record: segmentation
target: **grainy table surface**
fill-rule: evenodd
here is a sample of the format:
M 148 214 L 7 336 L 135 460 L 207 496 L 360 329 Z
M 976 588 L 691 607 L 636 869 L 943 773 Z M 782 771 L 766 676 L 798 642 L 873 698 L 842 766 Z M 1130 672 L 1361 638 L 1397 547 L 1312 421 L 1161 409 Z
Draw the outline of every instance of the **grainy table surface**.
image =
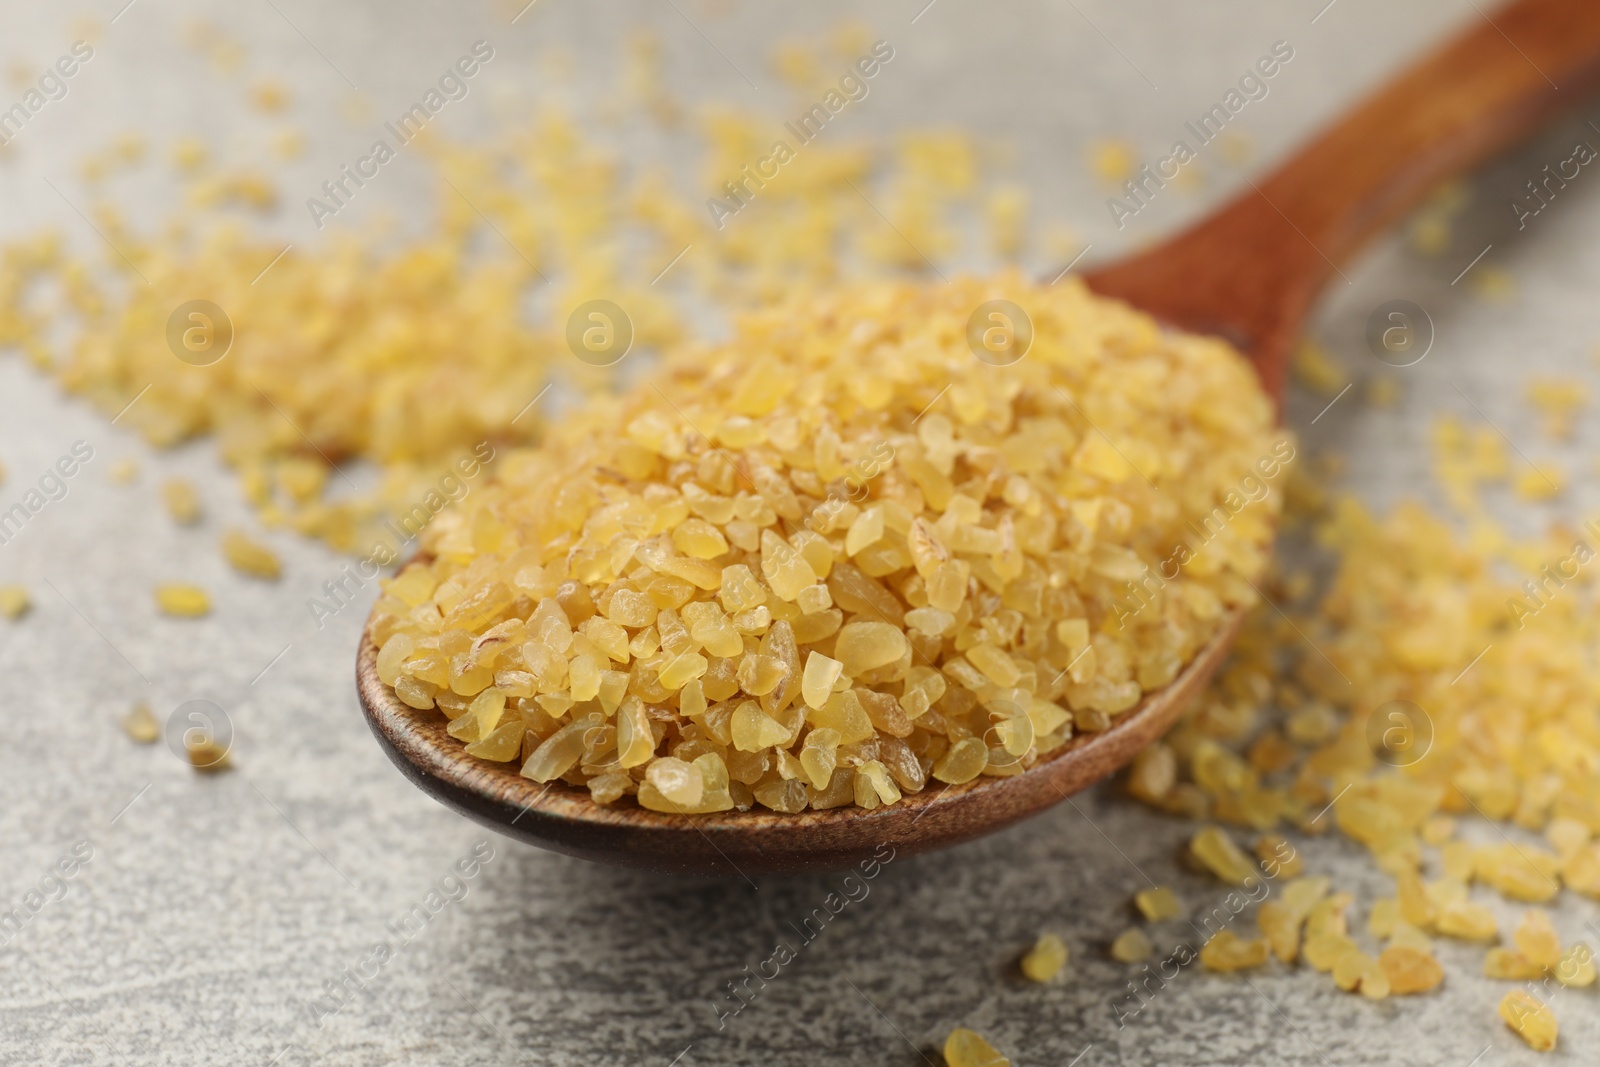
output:
M 343 561 L 317 545 L 273 535 L 288 572 L 274 587 L 237 578 L 213 551 L 218 528 L 249 516 L 209 441 L 158 455 L 12 358 L 0 358 L 0 507 L 80 439 L 95 459 L 0 555 L 0 580 L 27 583 L 38 605 L 22 623 L 0 625 L 5 740 L 0 746 L 0 907 L 12 909 L 81 841 L 93 857 L 27 925 L 0 945 L 0 1061 L 9 1064 L 722 1064 L 920 1064 L 958 1023 L 978 1028 L 1021 1064 L 1507 1064 L 1536 1060 L 1493 1015 L 1503 985 L 1476 976 L 1481 949 L 1442 943 L 1449 979 L 1438 995 L 1370 1004 L 1303 969 L 1222 978 L 1188 967 L 1119 1028 L 1113 1008 L 1129 972 L 1105 957 L 1105 941 L 1129 924 L 1128 897 L 1151 879 L 1206 907 L 1221 894 L 1177 861 L 1189 828 L 1097 790 L 1011 831 L 945 853 L 891 862 L 734 1017 L 726 991 L 844 883 L 837 877 L 694 882 L 606 869 L 516 845 L 472 826 L 413 789 L 383 757 L 361 720 L 351 683 L 355 639 L 372 590 L 318 631 L 304 604 Z M 212 9 L 186 0 L 138 0 L 104 30 L 95 57 L 0 161 L 0 232 L 10 237 L 52 222 L 86 251 L 99 239 L 64 200 L 86 201 L 74 163 L 124 129 L 143 130 L 158 148 L 191 131 L 282 172 L 285 241 L 316 239 L 300 201 L 369 139 L 337 117 L 348 79 L 372 96 L 379 115 L 399 110 L 475 39 L 492 40 L 498 60 L 444 120 L 459 137 L 493 130 L 492 112 L 536 97 L 550 45 L 576 58 L 565 98 L 579 104 L 613 84 L 626 26 L 658 29 L 671 82 L 690 100 L 723 99 L 785 118 L 797 101 L 769 72 L 770 46 L 788 34 L 818 34 L 854 10 L 896 47 L 896 57 L 849 119 L 851 137 L 947 123 L 1014 146 L 1003 165 L 1030 188 L 1041 217 L 1073 225 L 1099 259 L 1150 239 L 1239 187 L 1244 170 L 1207 157 L 1204 189 L 1166 196 L 1119 233 L 1082 158 L 1090 138 L 1119 135 L 1153 158 L 1279 39 L 1296 57 L 1236 122 L 1255 141 L 1259 167 L 1448 28 L 1479 17 L 1471 0 L 1287 0 L 972 2 L 777 5 L 539 2 L 512 26 L 507 7 L 262 0 Z M 1581 179 L 1520 233 L 1508 200 L 1544 163 L 1567 158 L 1594 104 L 1479 180 L 1448 253 L 1424 260 L 1396 239 L 1377 246 L 1336 281 L 1313 326 L 1359 384 L 1309 430 L 1309 442 L 1346 453 L 1350 487 L 1375 504 L 1428 495 L 1426 425 L 1441 410 L 1490 419 L 1522 452 L 1567 468 L 1575 486 L 1557 512 L 1591 506 L 1592 428 L 1565 450 L 1540 439 L 1517 383 L 1534 369 L 1591 378 L 1600 324 L 1600 179 Z M 179 44 L 184 24 L 201 13 L 247 42 L 246 71 L 288 81 L 311 152 L 291 167 L 273 164 L 239 87 Z M 165 712 L 194 697 L 223 705 L 236 729 L 235 772 L 201 779 L 163 746 L 133 746 L 115 720 L 137 698 Z M 1402 402 L 1386 412 L 1365 403 L 1362 382 L 1380 369 L 1360 340 L 1370 310 L 1397 296 L 1423 303 L 1439 327 L 1435 352 L 1401 375 Z M 36 70 L 67 49 L 78 13 L 109 23 L 125 0 L 3 5 L 0 61 Z M 1593 1062 L 1600 1053 L 1600 1014 L 1594 989 L 1563 994 L 1558 1062 Z M 431 203 L 427 172 L 405 159 L 351 212 L 425 213 Z M 1346 841 L 1307 842 L 1310 863 L 1369 900 L 1389 883 Z M 1016 956 L 1042 928 L 1061 932 L 1075 954 L 1066 980 L 1040 988 L 1017 978 Z M 216 593 L 217 611 L 198 624 L 155 616 L 149 590 L 156 577 L 193 578 Z M 212 514 L 202 529 L 176 531 L 158 505 L 158 480 L 179 471 L 199 481 Z M 116 186 L 137 222 L 161 218 L 175 200 L 165 165 L 147 166 Z M 1516 293 L 1498 304 L 1451 280 L 1491 243 L 1478 266 L 1511 272 Z M 455 897 L 411 937 L 392 925 L 442 886 Z M 1593 902 L 1565 900 L 1557 919 L 1569 938 L 1600 917 Z M 353 972 L 377 970 L 333 1015 L 321 998 Z M 1328 400 L 1295 395 L 1289 421 L 1304 430 Z M 136 485 L 111 486 L 106 470 L 124 456 L 141 465 Z M 446 878 L 475 848 L 492 854 L 469 879 Z M 1519 523 L 1550 515 L 1497 501 Z M 381 938 L 392 947 L 381 968 L 367 964 Z M 1184 933 L 1170 925 L 1156 939 L 1166 950 Z

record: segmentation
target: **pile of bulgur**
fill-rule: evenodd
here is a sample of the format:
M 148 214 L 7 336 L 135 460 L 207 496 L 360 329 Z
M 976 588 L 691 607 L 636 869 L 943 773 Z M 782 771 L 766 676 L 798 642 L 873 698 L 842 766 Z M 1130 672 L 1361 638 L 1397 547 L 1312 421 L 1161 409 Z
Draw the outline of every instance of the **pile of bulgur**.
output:
M 486 487 L 426 529 L 425 554 L 390 583 L 371 620 L 381 678 L 411 707 L 441 709 L 472 754 L 521 764 L 524 776 L 585 786 L 601 804 L 632 796 L 657 811 L 879 807 L 928 784 L 1019 773 L 1078 733 L 1100 730 L 1171 680 L 1230 614 L 1250 604 L 1269 549 L 1281 495 L 1239 496 L 1239 480 L 1286 446 L 1250 365 L 1221 342 L 1162 331 L 1148 316 L 1093 296 L 1074 279 L 1049 288 L 1012 277 L 937 285 L 881 282 L 805 296 L 744 317 L 729 344 L 685 348 L 670 357 L 660 377 L 617 399 L 598 401 L 553 430 L 541 448 L 506 457 Z M 1020 361 L 1000 367 L 977 359 L 966 338 L 972 311 L 991 299 L 1011 299 L 1032 320 L 1032 345 Z M 1190 541 L 1195 552 L 1169 579 L 1130 601 L 1128 584 Z M 1191 529 L 1211 518 L 1206 540 Z
M 1308 576 L 1296 573 L 1266 587 L 1291 603 L 1292 616 L 1257 613 L 1215 683 L 1165 740 L 1139 754 L 1125 779 L 1134 797 L 1173 814 L 1228 823 L 1265 835 L 1286 824 L 1311 835 L 1335 828 L 1370 850 L 1377 865 L 1395 879 L 1395 894 L 1368 902 L 1365 937 L 1345 917 L 1357 899 L 1321 878 L 1301 878 L 1258 908 L 1259 941 L 1230 935 L 1226 953 L 1208 942 L 1201 963 L 1222 971 L 1302 959 L 1346 989 L 1374 997 L 1431 990 L 1446 977 L 1431 949 L 1435 936 L 1482 943 L 1486 977 L 1523 983 L 1503 998 L 1499 1014 L 1532 1047 L 1548 1051 L 1558 1040 L 1553 993 L 1597 983 L 1593 945 L 1558 934 L 1547 910 L 1528 908 L 1513 931 L 1503 932 L 1485 893 L 1528 905 L 1553 904 L 1564 889 L 1600 900 L 1600 617 L 1595 613 L 1595 575 L 1581 565 L 1593 556 L 1593 528 L 1556 530 L 1521 542 L 1490 522 L 1475 495 L 1480 482 L 1510 479 L 1497 439 L 1483 435 L 1470 463 L 1457 445 L 1470 437 L 1448 424 L 1438 430 L 1441 483 L 1471 522 L 1470 535 L 1413 503 L 1380 520 L 1349 498 L 1306 520 L 1336 565 L 1321 599 L 1310 596 Z M 1192 850 L 1205 868 L 1230 885 L 1257 871 L 1228 835 L 1213 827 Z M 1461 816 L 1514 825 L 1485 843 L 1461 836 Z

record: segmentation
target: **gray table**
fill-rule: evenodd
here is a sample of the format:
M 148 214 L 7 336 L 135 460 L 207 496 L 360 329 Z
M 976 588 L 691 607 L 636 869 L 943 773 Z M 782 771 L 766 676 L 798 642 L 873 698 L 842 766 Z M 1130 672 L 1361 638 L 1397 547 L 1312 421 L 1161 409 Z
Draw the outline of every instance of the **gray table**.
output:
M 893 861 L 735 1017 L 726 991 L 842 884 L 836 877 L 696 882 L 614 871 L 522 847 L 476 829 L 411 788 L 383 757 L 361 721 L 350 682 L 359 611 L 314 629 L 304 603 L 343 562 L 320 546 L 276 535 L 288 575 L 273 587 L 235 577 L 213 551 L 217 529 L 249 516 L 209 442 L 158 455 L 13 359 L 0 360 L 0 505 L 7 505 L 78 439 L 96 451 L 69 491 L 0 551 L 0 581 L 26 582 L 38 606 L 21 624 L 0 624 L 7 738 L 0 748 L 0 903 L 8 910 L 41 884 L 55 897 L 0 947 L 0 1061 L 7 1063 L 549 1064 L 921 1063 L 957 1023 L 977 1027 L 1021 1064 L 1406 1062 L 1453 1065 L 1535 1062 L 1493 1014 L 1504 985 L 1475 976 L 1482 950 L 1444 942 L 1447 984 L 1437 995 L 1369 1005 L 1305 969 L 1220 978 L 1189 968 L 1119 1030 L 1111 1009 L 1130 973 L 1105 957 L 1105 942 L 1129 923 L 1128 898 L 1150 878 L 1198 905 L 1220 894 L 1177 860 L 1189 829 L 1097 789 L 1017 829 L 939 855 Z M 1269 159 L 1448 27 L 1478 17 L 1469 0 L 1400 4 L 1366 1 L 1072 3 L 902 0 L 861 11 L 898 54 L 849 121 L 851 137 L 945 122 L 1014 146 L 1011 171 L 1032 190 L 1042 218 L 1072 224 L 1100 258 L 1154 237 L 1239 187 L 1241 171 L 1211 157 L 1201 193 L 1166 195 L 1119 232 L 1082 157 L 1088 139 L 1123 135 L 1152 158 L 1280 38 L 1297 56 L 1237 121 Z M 569 99 L 589 99 L 613 81 L 623 26 L 648 23 L 662 34 L 671 82 L 688 100 L 722 99 L 783 114 L 793 105 L 764 60 L 777 39 L 822 32 L 849 9 L 833 2 L 781 14 L 759 5 L 540 2 L 511 27 L 506 5 L 248 3 L 209 13 L 249 45 L 247 72 L 275 72 L 292 86 L 312 151 L 292 167 L 272 164 L 239 89 L 178 44 L 184 24 L 205 6 L 186 0 L 139 0 L 111 25 L 65 99 L 40 114 L 0 165 L 0 231 L 11 236 L 54 222 L 82 249 L 98 238 L 44 180 L 77 197 L 76 159 L 129 127 L 158 144 L 192 130 L 281 170 L 288 201 L 279 232 L 308 243 L 315 233 L 296 202 L 365 140 L 336 117 L 347 77 L 373 96 L 381 115 L 401 106 L 474 39 L 493 40 L 498 61 L 446 119 L 458 136 L 493 130 L 492 111 L 537 91 L 547 44 L 577 56 Z M 1435 412 L 1480 410 L 1526 451 L 1566 466 L 1576 487 L 1554 510 L 1578 514 L 1587 504 L 1592 432 L 1561 449 L 1540 440 L 1517 384 L 1533 368 L 1590 377 L 1600 314 L 1589 283 L 1600 268 L 1600 183 L 1582 180 L 1521 234 L 1507 203 L 1521 183 L 1587 133 L 1577 120 L 1485 175 L 1446 255 L 1422 260 L 1396 240 L 1377 247 L 1328 295 L 1314 329 L 1360 381 L 1379 370 L 1360 340 L 1369 311 L 1395 296 L 1421 301 L 1440 326 L 1435 355 L 1404 373 L 1401 405 L 1380 412 L 1355 389 L 1316 423 L 1308 440 L 1345 451 L 1352 488 L 1377 504 L 1429 489 L 1425 432 Z M 236 726 L 235 772 L 201 779 L 162 746 L 133 746 L 115 720 L 137 698 L 165 711 L 197 696 L 221 703 Z M 8 3 L 0 59 L 38 69 L 66 49 L 71 11 Z M 1328 839 L 1305 844 L 1311 866 L 1370 899 L 1389 887 L 1354 845 Z M 217 612 L 201 624 L 154 617 L 149 589 L 157 576 L 195 578 L 217 594 Z M 1017 978 L 1015 958 L 1041 929 L 1060 931 L 1075 953 L 1065 980 L 1040 988 Z M 1593 989 L 1564 994 L 1560 1062 L 1593 1062 L 1600 1045 Z M 424 211 L 428 174 L 405 159 L 351 213 Z M 176 531 L 160 509 L 155 485 L 178 472 L 203 486 L 211 516 L 201 529 Z M 1518 295 L 1491 305 L 1450 281 L 1488 244 L 1484 265 L 1513 272 Z M 164 167 L 147 167 L 119 185 L 119 195 L 153 219 L 174 203 Z M 442 886 L 454 897 L 410 937 L 390 927 Z M 1593 902 L 1564 900 L 1557 919 L 1569 938 L 1598 916 Z M 61 884 L 45 880 L 75 845 L 93 857 Z M 141 464 L 137 485 L 112 487 L 106 470 L 122 456 Z M 482 841 L 494 854 L 468 879 L 446 878 Z M 1290 420 L 1304 428 L 1327 398 L 1295 395 Z M 1527 524 L 1547 515 L 1501 501 L 1507 515 Z M 93 12 L 106 24 L 123 0 L 97 0 Z M 395 947 L 381 967 L 369 962 L 381 937 Z

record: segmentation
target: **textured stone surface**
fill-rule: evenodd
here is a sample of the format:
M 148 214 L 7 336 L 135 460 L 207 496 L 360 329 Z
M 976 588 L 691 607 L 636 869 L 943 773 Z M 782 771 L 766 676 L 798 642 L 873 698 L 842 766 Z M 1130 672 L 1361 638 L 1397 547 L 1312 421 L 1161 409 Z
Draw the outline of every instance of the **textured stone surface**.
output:
M 91 842 L 94 858 L 0 952 L 0 1062 L 8 1064 L 767 1064 L 931 1062 L 951 1026 L 974 1026 L 1020 1064 L 1434 1064 L 1533 1062 L 1493 1013 L 1505 986 L 1477 977 L 1482 950 L 1444 943 L 1447 985 L 1436 995 L 1372 1005 L 1303 970 L 1220 978 L 1188 968 L 1118 1030 L 1111 1005 L 1130 975 L 1103 948 L 1130 920 L 1129 897 L 1150 882 L 1173 884 L 1191 906 L 1220 900 L 1220 891 L 1176 862 L 1189 828 L 1098 791 L 1002 835 L 939 855 L 892 862 L 720 1030 L 728 983 L 787 943 L 842 879 L 681 881 L 599 868 L 487 836 L 412 789 L 382 756 L 361 722 L 350 679 L 361 604 L 316 630 L 304 603 L 343 562 L 317 546 L 274 535 L 288 572 L 276 587 L 233 576 L 213 548 L 219 529 L 247 515 L 208 442 L 158 457 L 10 358 L 0 359 L 0 505 L 7 506 L 77 439 L 96 451 L 69 491 L 0 551 L 0 581 L 25 581 L 38 605 L 21 624 L 0 624 L 6 740 L 0 748 L 0 900 L 10 909 L 79 841 Z M 1071 221 L 1100 257 L 1152 237 L 1237 187 L 1238 173 L 1212 157 L 1199 195 L 1172 191 L 1119 234 L 1081 157 L 1088 138 L 1123 134 L 1154 157 L 1278 38 L 1293 42 L 1297 58 L 1239 121 L 1268 159 L 1448 26 L 1477 16 L 1470 3 L 1339 0 L 1312 25 L 1323 0 L 963 4 L 896 0 L 860 12 L 898 54 L 841 134 L 882 136 L 909 125 L 955 123 L 1016 145 L 1014 165 L 1045 217 Z M 1390 297 L 1421 301 L 1440 326 L 1435 354 L 1405 375 L 1401 406 L 1378 413 L 1354 389 L 1314 426 L 1311 441 L 1347 451 L 1353 486 L 1376 502 L 1426 492 L 1426 417 L 1476 406 L 1522 448 L 1564 464 L 1582 485 L 1594 447 L 1588 431 L 1565 453 L 1539 441 L 1514 383 L 1532 368 L 1587 374 L 1600 319 L 1591 281 L 1600 265 L 1600 188 L 1579 184 L 1520 235 L 1505 202 L 1545 162 L 1568 156 L 1573 123 L 1489 173 L 1447 256 L 1424 262 L 1390 241 L 1348 271 L 1320 312 L 1317 330 L 1361 376 L 1376 369 L 1360 342 L 1368 312 Z M 543 0 L 510 28 L 511 7 L 274 2 L 213 14 L 250 45 L 246 71 L 287 79 L 313 150 L 284 174 L 286 240 L 315 238 L 299 202 L 369 139 L 335 118 L 347 76 L 373 94 L 379 115 L 400 110 L 475 38 L 492 39 L 500 59 L 445 119 L 454 134 L 479 131 L 538 84 L 547 46 L 577 58 L 567 99 L 595 98 L 611 80 L 625 25 L 658 26 L 670 75 L 690 99 L 726 98 L 785 117 L 801 103 L 766 72 L 771 44 L 788 32 L 822 32 L 847 8 L 823 3 L 781 17 L 766 6 L 595 4 Z M 38 117 L 0 167 L 0 226 L 9 235 L 52 221 L 85 248 L 98 239 L 43 180 L 86 205 L 74 160 L 126 128 L 166 139 L 192 130 L 257 160 L 267 125 L 244 114 L 238 79 L 219 79 L 177 40 L 198 4 L 140 0 L 111 26 L 67 98 Z M 236 772 L 199 779 L 164 746 L 136 747 L 115 726 L 130 702 L 147 698 L 160 716 L 192 697 L 220 703 L 237 729 Z M 71 10 L 9 6 L 0 58 L 38 68 L 66 49 Z M 431 210 L 425 171 L 404 158 L 352 210 L 359 222 L 386 208 L 404 220 Z M 1600 1050 L 1595 990 L 1562 994 L 1560 1062 L 1591 1062 Z M 484 840 L 495 854 L 412 939 L 389 930 Z M 1314 840 L 1307 865 L 1370 898 L 1388 886 L 1353 846 Z M 149 589 L 158 578 L 195 579 L 215 592 L 217 612 L 200 623 L 156 617 Z M 1041 929 L 1062 933 L 1074 953 L 1063 979 L 1042 988 L 1021 981 L 1014 962 Z M 175 531 L 158 504 L 159 478 L 182 471 L 201 484 L 211 516 L 200 529 Z M 1487 305 L 1450 279 L 1491 241 L 1489 264 L 1513 271 L 1520 295 Z M 337 1014 L 319 1019 L 314 1002 L 389 937 L 392 956 Z M 157 215 L 172 201 L 164 167 L 146 167 L 116 188 Z M 1557 923 L 1568 938 L 1598 917 L 1593 903 L 1565 901 Z M 142 464 L 136 485 L 111 487 L 105 471 L 120 456 Z M 1298 396 L 1290 420 L 1304 428 L 1327 400 Z M 1170 922 L 1154 938 L 1163 955 L 1185 931 Z

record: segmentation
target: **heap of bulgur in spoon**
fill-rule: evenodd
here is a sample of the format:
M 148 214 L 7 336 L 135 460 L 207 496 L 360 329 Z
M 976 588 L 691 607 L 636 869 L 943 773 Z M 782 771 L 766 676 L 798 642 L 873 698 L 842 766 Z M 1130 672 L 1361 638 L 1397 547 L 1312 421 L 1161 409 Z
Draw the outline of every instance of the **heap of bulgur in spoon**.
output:
M 1166 331 L 1147 315 L 1093 295 L 1074 278 L 1047 287 L 1012 277 L 937 285 L 881 281 L 798 298 L 743 317 L 729 343 L 677 349 L 653 379 L 621 396 L 596 400 L 552 428 L 539 448 L 506 453 L 489 481 L 426 528 L 420 557 L 389 583 L 370 624 L 381 678 L 410 707 L 441 710 L 470 754 L 520 765 L 523 776 L 586 787 L 600 804 L 632 797 L 654 811 L 697 813 L 762 806 L 779 812 L 891 804 L 928 784 L 1019 773 L 1082 732 L 1099 731 L 1174 678 L 1231 613 L 1255 599 L 1294 451 L 1247 361 L 1223 342 Z

